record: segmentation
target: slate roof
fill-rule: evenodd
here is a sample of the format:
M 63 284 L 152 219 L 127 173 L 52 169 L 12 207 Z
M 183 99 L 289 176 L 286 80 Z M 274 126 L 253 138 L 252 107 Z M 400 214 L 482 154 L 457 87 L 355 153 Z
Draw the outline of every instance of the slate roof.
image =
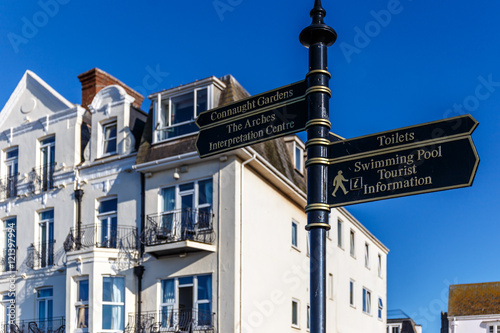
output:
M 137 155 L 136 164 L 141 164 L 160 159 L 196 151 L 196 144 L 197 134 L 166 142 L 152 145 L 153 140 L 153 110 L 151 105 L 149 115 L 146 123 L 144 129 Z M 279 138 L 252 145 L 251 146 L 256 152 L 262 156 L 298 187 L 305 192 L 306 188 L 305 181 L 305 177 L 296 171 L 292 162 L 292 157 L 286 146 L 284 138 Z M 219 99 L 219 103 L 216 107 L 222 106 L 250 96 L 250 95 L 230 74 L 219 78 L 226 86 Z
M 393 324 L 400 323 L 402 324 L 401 331 L 400 333 L 415 333 L 417 332 L 415 326 L 415 324 L 412 319 L 408 318 L 405 318 L 401 319 L 387 319 L 387 324 Z
M 467 284 L 455 285 L 450 285 L 449 290 L 448 316 L 464 316 L 479 315 L 500 314 L 500 282 L 492 282 L 488 283 Z

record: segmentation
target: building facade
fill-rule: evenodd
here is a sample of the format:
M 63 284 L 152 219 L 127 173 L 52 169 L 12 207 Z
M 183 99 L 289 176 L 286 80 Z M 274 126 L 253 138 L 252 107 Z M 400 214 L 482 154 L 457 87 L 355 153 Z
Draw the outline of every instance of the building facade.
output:
M 243 87 L 230 75 L 220 78 L 212 77 L 150 95 L 151 107 L 148 115 L 139 109 L 143 97 L 112 76 L 96 68 L 79 75 L 82 86 L 82 106 L 70 103 L 31 71 L 26 73 L 0 114 L 1 183 L 0 208 L 4 234 L 0 238 L 4 256 L 0 278 L 3 330 L 28 332 L 30 325 L 44 332 L 250 332 L 273 331 L 307 332 L 309 328 L 309 266 L 308 239 L 306 234 L 304 144 L 296 135 L 280 138 L 200 160 L 195 146 L 197 130 L 194 120 L 201 112 L 249 96 Z M 328 242 L 328 275 L 327 332 L 386 332 L 386 260 L 388 249 L 345 209 L 335 209 L 331 212 Z
M 491 282 L 489 283 L 462 284 L 454 285 L 450 285 L 447 318 L 448 322 L 443 325 L 448 327 L 447 333 L 500 333 L 500 282 Z

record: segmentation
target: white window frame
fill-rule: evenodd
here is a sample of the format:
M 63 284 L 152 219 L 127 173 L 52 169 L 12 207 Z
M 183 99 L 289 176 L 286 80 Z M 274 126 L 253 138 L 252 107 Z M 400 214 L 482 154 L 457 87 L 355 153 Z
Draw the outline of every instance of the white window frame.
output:
M 118 200 L 117 196 L 110 196 L 108 197 L 104 197 L 97 200 L 97 210 L 96 208 L 98 226 L 97 227 L 97 234 L 98 238 L 96 240 L 102 247 L 111 248 L 116 248 L 118 244 L 118 215 Z M 112 210 L 101 213 L 99 212 L 101 203 L 112 200 L 116 200 L 116 210 Z M 114 247 L 104 244 L 103 239 L 103 221 L 106 221 L 107 224 L 106 231 L 108 238 L 106 241 L 110 241 L 116 246 Z M 112 224 L 112 220 L 114 217 L 117 220 L 116 225 L 117 230 L 115 235 L 113 235 Z
M 15 186 L 17 186 L 17 176 L 19 172 L 18 170 L 19 164 L 19 146 L 13 147 L 4 150 L 3 155 L 4 161 L 3 166 L 4 164 L 4 169 L 1 176 L 5 179 L 5 182 L 9 189 L 12 190 L 10 187 L 11 181 L 15 181 Z M 9 153 L 13 152 L 18 152 L 14 157 L 8 157 Z M 13 190 L 17 193 L 17 188 Z M 5 197 L 7 197 L 7 193 L 5 193 Z M 15 172 L 11 171 L 15 170 Z M 14 196 L 9 196 L 12 197 Z
M 193 303 L 193 313 L 200 313 L 199 306 L 201 304 L 211 304 L 213 310 L 213 295 L 209 295 L 210 299 L 199 299 L 198 292 L 198 281 L 199 277 L 205 276 L 209 275 L 211 277 L 212 289 L 213 294 L 213 282 L 214 282 L 212 273 L 205 273 L 207 274 L 187 275 L 189 276 L 171 277 L 162 279 L 158 279 L 158 301 L 157 303 L 159 306 L 158 310 L 161 316 L 163 306 L 171 306 L 174 312 L 179 311 L 179 288 L 186 287 L 192 287 Z M 162 297 L 162 282 L 167 280 L 173 280 L 174 284 L 174 298 L 173 302 L 163 302 Z M 192 282 L 187 284 L 180 284 L 180 279 L 188 277 L 192 278 Z M 175 316 L 173 322 L 174 326 L 178 324 L 175 320 Z M 161 317 L 159 321 L 163 320 Z
M 341 219 L 337 219 L 337 246 L 342 249 L 344 249 L 343 236 L 343 222 Z
M 1 220 L 2 224 L 3 231 L 2 240 L 2 251 L 3 251 L 2 255 L 5 254 L 5 263 L 0 271 L 9 272 L 16 271 L 18 263 L 17 262 L 17 216 L 9 216 L 11 217 L 6 217 Z M 7 224 L 14 221 L 15 223 L 14 228 Z M 10 243 L 14 245 L 9 248 L 9 238 L 11 239 Z M 10 258 L 14 258 L 14 262 L 11 261 Z M 8 236 L 12 233 L 11 237 Z M 13 270 L 11 268 L 13 264 Z
M 378 303 L 377 301 L 378 309 L 377 316 L 379 320 L 382 320 L 383 318 L 383 311 L 384 307 L 383 305 L 383 301 L 381 297 L 378 297 Z
M 370 269 L 370 247 L 368 243 L 366 241 L 365 244 L 365 267 L 368 269 Z
M 293 298 L 292 300 L 291 309 L 292 310 L 291 313 L 292 314 L 291 319 L 291 326 L 294 328 L 300 329 L 300 301 L 297 299 Z M 295 313 L 296 318 L 296 322 L 294 322 L 294 304 L 296 304 L 295 310 L 296 308 L 296 315 Z
M 83 277 L 79 277 L 75 278 L 76 290 L 75 312 L 76 316 L 76 321 L 75 325 L 76 329 L 75 332 L 79 333 L 83 333 L 88 332 L 88 327 L 84 328 L 78 328 L 79 322 L 79 317 L 80 309 L 83 309 L 84 312 L 86 307 L 87 311 L 87 323 L 88 325 L 90 314 L 91 314 L 89 305 L 90 295 L 90 284 L 89 277 L 87 276 L 81 276 Z M 87 301 L 83 301 L 79 300 L 80 286 L 80 282 L 82 282 L 83 281 L 87 281 L 88 287 L 87 293 L 88 293 L 87 297 L 88 297 Z
M 52 316 L 54 313 L 54 288 L 51 286 L 44 286 L 46 287 L 41 287 L 36 289 L 36 314 L 37 318 L 40 318 L 40 301 L 42 301 L 46 303 L 46 310 L 45 308 L 46 313 L 44 315 L 46 320 L 48 320 L 49 319 L 48 314 L 49 305 L 49 301 L 52 301 Z M 50 290 L 48 289 L 52 290 L 52 296 L 39 297 L 38 294 L 41 290 Z
M 356 258 L 356 239 L 356 234 L 354 230 L 352 229 L 350 229 L 350 235 L 349 233 L 350 241 L 349 239 L 350 245 L 350 255 L 354 258 Z
M 370 315 L 372 314 L 371 310 L 372 310 L 371 304 L 371 300 L 372 292 L 368 289 L 365 287 L 363 287 L 362 296 L 363 305 L 362 308 L 363 313 Z
M 101 317 L 104 310 L 104 306 L 106 305 L 117 306 L 122 306 L 124 310 L 123 313 L 124 316 L 122 325 L 125 329 L 126 322 L 125 324 L 127 313 L 125 312 L 126 296 L 126 279 L 124 276 L 116 275 L 118 276 L 110 275 L 102 275 L 101 284 L 102 282 L 102 287 L 104 287 L 104 278 L 110 277 L 111 278 L 122 278 L 124 282 L 123 297 L 123 302 L 119 302 L 105 301 L 103 300 L 104 292 L 103 294 L 103 289 L 101 289 Z M 101 330 L 107 332 L 122 332 L 122 330 L 116 329 L 105 329 L 102 327 L 104 323 L 101 323 Z M 90 317 L 90 313 L 89 311 L 89 315 Z
M 199 213 L 200 210 L 206 208 L 210 208 L 210 213 L 213 212 L 213 206 L 214 194 L 213 189 L 213 178 L 209 177 L 173 185 L 160 187 L 158 191 L 158 215 L 176 214 L 178 212 L 182 209 L 182 197 L 188 195 L 193 195 L 193 210 Z M 212 202 L 200 204 L 200 192 L 199 183 L 209 180 L 212 182 Z M 163 191 L 167 189 L 172 189 L 173 187 L 174 191 L 175 207 L 171 210 L 164 210 L 164 202 Z M 210 224 L 203 229 L 198 223 L 200 221 L 194 221 L 198 231 L 203 230 L 208 230 L 213 228 L 211 217 L 209 220 Z M 188 190 L 181 190 L 181 186 L 193 184 L 193 188 Z M 176 228 L 181 228 L 180 224 L 172 226 L 172 233 L 178 232 L 181 230 L 173 230 Z
M 38 243 L 41 247 L 43 243 L 43 238 L 45 238 L 46 247 L 45 250 L 45 265 L 40 267 L 48 267 L 54 265 L 54 247 L 55 243 L 54 217 L 50 218 L 42 220 L 42 214 L 46 212 L 52 211 L 53 217 L 54 215 L 54 208 L 50 208 L 37 212 L 38 218 Z M 45 223 L 45 234 L 42 233 L 42 227 Z M 39 251 L 43 250 L 40 247 Z
M 299 250 L 299 223 L 294 220 L 292 220 L 291 225 L 291 245 L 293 249 Z M 294 238 L 294 229 L 295 231 L 295 239 Z M 295 244 L 294 245 L 294 240 L 295 242 Z
M 352 279 L 350 279 L 349 286 L 349 303 L 351 307 L 355 307 L 355 281 Z
M 389 333 L 400 333 L 402 328 L 402 324 L 388 324 L 387 327 Z M 395 328 L 396 329 L 398 330 L 395 332 L 393 332 Z
M 378 254 L 378 276 L 381 277 L 382 277 L 382 255 L 380 254 Z
M 305 146 L 296 141 L 294 141 L 293 150 L 293 163 L 295 168 L 299 173 L 303 174 L 304 172 L 304 162 Z
M 117 120 L 118 119 L 114 118 L 101 123 L 100 124 L 100 137 L 98 141 L 99 141 L 99 157 L 105 157 L 115 155 L 118 153 L 118 131 Z M 114 151 L 113 151 L 106 153 L 105 150 L 106 143 L 114 139 L 115 141 L 115 147 Z M 106 129 L 115 126 L 116 136 L 114 137 L 106 138 Z
M 158 93 L 155 100 L 153 100 L 154 123 L 153 134 L 153 143 L 163 142 L 184 137 L 195 133 L 195 131 L 193 132 L 165 139 L 159 139 L 159 133 L 170 128 L 193 123 L 201 112 L 196 109 L 197 103 L 197 92 L 206 88 L 207 96 L 207 110 L 212 109 L 213 101 L 212 94 L 213 96 L 213 84 L 207 84 L 209 85 L 193 88 L 192 90 L 186 91 L 185 90 L 175 94 L 162 96 L 162 94 Z M 172 119 L 172 99 L 188 94 L 193 94 L 193 116 L 191 120 L 186 121 L 172 125 L 171 121 Z M 168 124 L 162 124 L 163 118 L 165 117 L 161 117 L 163 111 L 162 106 L 165 101 L 168 103 L 168 108 L 166 120 L 167 120 Z

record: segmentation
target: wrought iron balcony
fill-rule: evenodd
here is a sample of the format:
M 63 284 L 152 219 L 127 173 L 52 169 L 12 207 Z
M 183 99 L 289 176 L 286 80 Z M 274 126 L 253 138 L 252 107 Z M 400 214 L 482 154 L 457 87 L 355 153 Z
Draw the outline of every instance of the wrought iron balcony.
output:
M 18 195 L 17 191 L 19 179 L 19 175 L 15 175 L 13 176 L 5 177 L 1 179 L 0 180 L 0 199 L 3 200 L 10 198 L 14 198 Z
M 54 187 L 54 172 L 56 163 L 52 163 L 50 164 L 45 164 L 38 168 L 34 168 L 29 172 L 28 177 L 28 187 L 31 192 L 42 192 L 50 190 Z
M 37 269 L 46 267 L 54 265 L 54 254 L 55 240 L 37 243 L 32 243 L 28 249 L 27 260 L 26 265 L 33 269 Z
M 0 333 L 65 333 L 65 317 L 52 317 L 52 318 L 43 320 L 43 319 L 22 320 L 18 320 L 13 324 L 4 322 L 0 323 Z
M 17 249 L 13 248 L 10 250 L 4 250 L 1 252 L 2 256 L 0 258 L 0 272 L 3 272 L 16 271 L 16 250 Z
M 213 244 L 215 240 L 215 235 L 213 227 L 213 215 L 209 207 L 198 209 L 187 209 L 171 211 L 158 214 L 148 215 L 145 229 L 141 236 L 141 240 L 145 246 L 145 251 L 157 257 L 160 256 L 191 252 L 204 251 L 215 252 L 215 247 Z
M 94 247 L 99 248 L 109 248 L 133 250 L 138 249 L 138 245 L 137 228 L 129 226 L 111 226 L 98 223 L 99 224 L 85 225 L 80 228 L 80 237 L 78 237 L 78 228 L 75 227 L 71 228 L 64 244 L 64 248 L 66 252 L 72 251 L 83 248 L 90 248 Z
M 215 329 L 214 322 L 215 314 L 192 309 L 190 310 L 171 310 L 147 312 L 143 312 L 140 316 L 137 314 L 129 314 L 128 324 L 123 333 L 145 333 L 168 332 L 175 332 L 180 333 L 184 332 L 195 333 L 215 333 Z
M 146 246 L 150 246 L 175 242 L 189 240 L 208 244 L 212 244 L 215 239 L 212 223 L 213 219 L 213 215 L 211 211 L 203 211 L 192 209 L 186 209 L 182 210 L 178 210 L 156 214 L 148 215 L 146 227 L 143 233 L 142 240 Z

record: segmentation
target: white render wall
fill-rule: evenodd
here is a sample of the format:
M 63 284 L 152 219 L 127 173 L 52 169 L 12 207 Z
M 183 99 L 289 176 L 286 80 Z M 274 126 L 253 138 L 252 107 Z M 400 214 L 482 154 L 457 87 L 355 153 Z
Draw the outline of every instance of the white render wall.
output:
M 495 325 L 500 326 L 500 314 L 495 314 L 493 315 L 482 315 L 472 316 L 448 317 L 449 321 L 449 333 L 488 333 L 488 325 Z

